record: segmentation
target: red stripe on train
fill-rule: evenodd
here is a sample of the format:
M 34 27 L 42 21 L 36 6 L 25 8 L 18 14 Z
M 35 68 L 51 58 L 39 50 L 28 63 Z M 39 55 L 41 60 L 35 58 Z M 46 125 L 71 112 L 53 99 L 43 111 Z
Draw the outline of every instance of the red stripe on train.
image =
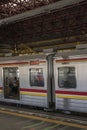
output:
M 30 61 L 29 62 L 12 62 L 12 63 L 2 63 L 0 65 L 22 65 L 22 64 L 30 64 Z M 31 65 L 37 65 L 37 63 L 39 64 L 41 63 L 42 64 L 42 63 L 46 63 L 46 61 L 38 61 L 38 62 L 35 61 L 31 61 L 35 63 Z M 36 63 L 36 64 L 35 64 Z
M 55 90 L 56 94 L 67 94 L 76 95 L 80 95 L 87 96 L 87 92 L 83 92 L 71 91 L 66 91 L 56 90 L 56 92 Z
M 56 62 L 65 62 L 76 61 L 80 61 L 78 60 L 82 61 L 87 60 L 87 58 L 78 58 L 74 59 L 70 59 L 60 60 L 56 60 Z
M 36 89 L 30 89 L 24 88 L 20 88 L 20 91 L 32 92 L 36 92 L 47 93 L 47 90 L 42 90 L 38 89 L 40 90 Z
M 0 65 L 11 65 L 22 64 L 29 64 L 29 62 L 15 62 L 13 63 L 1 63 Z

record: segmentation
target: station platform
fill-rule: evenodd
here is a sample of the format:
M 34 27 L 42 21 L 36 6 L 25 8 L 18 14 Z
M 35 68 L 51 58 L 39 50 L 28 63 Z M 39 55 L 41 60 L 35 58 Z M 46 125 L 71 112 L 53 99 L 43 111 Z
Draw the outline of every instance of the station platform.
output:
M 12 130 L 10 129 L 15 130 L 15 129 L 18 130 L 87 130 L 87 122 L 85 117 L 76 116 L 72 115 L 60 114 L 61 113 L 48 112 L 44 112 L 40 110 L 27 109 L 16 107 L 1 105 L 0 106 L 0 129 L 3 130 Z

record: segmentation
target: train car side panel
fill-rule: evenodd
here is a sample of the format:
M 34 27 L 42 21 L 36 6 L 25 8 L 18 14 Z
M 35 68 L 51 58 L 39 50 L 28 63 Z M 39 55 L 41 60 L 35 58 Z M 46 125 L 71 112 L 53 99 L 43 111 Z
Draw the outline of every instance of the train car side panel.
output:
M 29 105 L 33 106 L 44 107 L 48 107 L 47 100 L 47 76 L 46 78 L 47 73 L 47 69 L 46 60 L 44 64 L 35 65 L 31 65 L 24 67 L 20 67 L 20 103 Z
M 87 78 L 86 80 L 87 74 L 86 69 L 87 63 L 85 62 L 70 62 L 66 64 L 60 63 L 62 62 L 57 63 L 55 59 L 55 67 L 54 71 L 55 79 L 55 93 L 56 97 L 55 99 L 56 109 L 68 110 L 72 111 L 83 112 L 87 112 L 87 88 L 86 86 L 87 82 Z M 67 79 L 68 77 L 68 81 Z M 69 79 L 70 78 L 72 79 Z

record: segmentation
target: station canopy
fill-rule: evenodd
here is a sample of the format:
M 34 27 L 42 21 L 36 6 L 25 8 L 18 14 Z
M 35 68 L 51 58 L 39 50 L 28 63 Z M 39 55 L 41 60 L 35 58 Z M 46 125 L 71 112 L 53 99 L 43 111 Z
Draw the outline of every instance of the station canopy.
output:
M 23 54 L 26 53 L 36 53 L 40 52 L 45 48 L 64 49 L 74 49 L 76 45 L 76 44 L 80 44 L 87 43 L 87 0 L 0 0 L 0 56 L 1 56 L 8 53 L 14 53 L 18 54 L 22 52 Z

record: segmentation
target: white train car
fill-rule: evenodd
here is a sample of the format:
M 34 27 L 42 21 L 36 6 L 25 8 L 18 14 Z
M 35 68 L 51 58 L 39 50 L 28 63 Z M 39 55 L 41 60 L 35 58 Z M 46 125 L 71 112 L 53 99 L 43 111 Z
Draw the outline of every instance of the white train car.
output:
M 62 53 L 57 53 L 54 60 L 54 68 L 55 86 L 55 109 L 59 109 L 67 111 L 84 112 L 86 112 L 87 114 L 87 50 L 77 50 L 77 51 Z
M 0 58 L 0 101 L 4 102 L 8 102 L 27 105 L 31 106 L 40 107 L 48 109 L 68 111 L 83 112 L 87 113 L 87 50 L 75 50 L 77 51 L 59 53 L 51 52 L 50 52 L 43 54 L 39 54 L 23 56 L 8 57 Z

